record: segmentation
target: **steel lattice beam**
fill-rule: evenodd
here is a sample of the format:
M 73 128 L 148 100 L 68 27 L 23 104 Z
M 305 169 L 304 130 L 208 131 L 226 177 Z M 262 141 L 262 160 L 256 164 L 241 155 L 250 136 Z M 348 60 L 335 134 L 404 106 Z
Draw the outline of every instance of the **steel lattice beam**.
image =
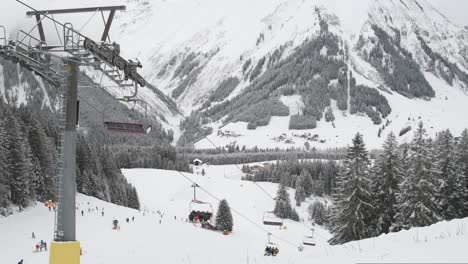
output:
M 84 8 L 64 9 L 46 10 L 28 11 L 26 14 L 27 16 L 44 15 L 65 14 L 78 13 L 92 12 L 101 11 L 125 11 L 127 7 L 123 6 L 104 6 L 100 7 L 92 7 Z

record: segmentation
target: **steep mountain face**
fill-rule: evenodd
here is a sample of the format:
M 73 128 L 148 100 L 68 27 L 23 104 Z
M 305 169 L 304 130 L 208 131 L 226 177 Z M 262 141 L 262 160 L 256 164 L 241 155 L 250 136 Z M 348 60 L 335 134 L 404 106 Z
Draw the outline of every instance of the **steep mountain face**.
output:
M 339 147 L 346 144 L 357 131 L 362 132 L 370 147 L 379 147 L 384 136 L 391 131 L 397 134 L 404 128 L 413 127 L 420 119 L 428 124 L 430 133 L 447 128 L 460 132 L 467 120 L 457 114 L 466 111 L 465 103 L 468 90 L 468 30 L 453 24 L 425 0 L 362 0 L 339 4 L 332 0 L 290 0 L 286 1 L 264 0 L 205 0 L 201 1 L 171 0 L 161 1 L 127 0 L 127 13 L 119 14 L 115 20 L 113 38 L 119 42 L 125 55 L 139 57 L 144 67 L 141 72 L 152 85 L 139 90 L 138 96 L 147 103 L 134 106 L 140 112 L 146 112 L 173 132 L 180 144 L 193 143 L 200 148 L 234 144 L 248 146 L 280 147 L 303 146 L 306 142 L 317 148 Z M 107 92 L 116 97 L 131 94 L 132 90 L 107 88 Z M 85 70 L 93 81 L 100 82 L 101 75 Z M 190 116 L 187 122 L 178 114 L 179 110 Z M 210 140 L 199 140 L 208 135 Z
M 463 101 L 467 99 L 468 75 L 467 30 L 455 25 L 425 0 L 379 0 L 357 1 L 353 8 L 365 16 L 355 17 L 353 25 L 345 24 L 352 20 L 331 0 L 304 1 L 300 0 L 277 1 L 263 0 L 252 3 L 245 1 L 204 1 L 195 3 L 181 0 L 154 2 L 130 1 L 132 13 L 121 16 L 121 37 L 123 43 L 129 45 L 133 39 L 145 40 L 137 49 L 146 61 L 145 75 L 156 87 L 175 100 L 185 113 L 195 112 L 182 126 L 183 133 L 178 143 L 197 142 L 196 147 L 202 148 L 234 144 L 250 146 L 278 147 L 303 146 L 305 142 L 321 148 L 342 146 L 358 131 L 363 132 L 372 148 L 381 145 L 381 136 L 392 131 L 396 134 L 422 120 L 434 130 L 450 128 L 456 131 L 461 130 L 459 112 L 465 110 Z M 208 135 L 210 140 L 199 140 Z
M 19 64 L 15 64 L 0 58 L 0 96 L 3 100 L 5 102 L 18 106 L 22 104 L 30 104 L 37 109 L 41 109 L 45 107 L 50 108 L 54 108 L 58 105 L 57 96 L 57 91 L 46 82 L 39 77 L 36 76 L 25 69 L 20 67 Z
M 384 1 L 376 0 L 369 11 L 369 18 L 364 25 L 357 43 L 355 47 L 361 57 L 367 61 L 378 70 L 383 77 L 387 86 L 391 89 L 407 96 L 422 97 L 430 98 L 435 96 L 434 88 L 423 77 L 423 72 L 430 72 L 451 84 L 466 90 L 468 83 L 466 71 L 468 54 L 466 42 L 468 31 L 454 25 L 443 15 L 425 1 L 412 0 L 408 1 Z

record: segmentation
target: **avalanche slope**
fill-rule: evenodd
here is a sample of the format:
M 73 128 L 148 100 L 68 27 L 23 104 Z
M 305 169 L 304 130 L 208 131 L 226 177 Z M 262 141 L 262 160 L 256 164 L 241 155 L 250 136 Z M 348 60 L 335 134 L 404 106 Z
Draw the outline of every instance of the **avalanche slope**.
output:
M 468 261 L 468 254 L 465 249 L 468 239 L 468 219 L 454 220 L 450 222 L 442 222 L 429 227 L 419 228 L 338 246 L 330 246 L 325 242 L 331 235 L 321 227 L 316 227 L 317 247 L 306 247 L 303 252 L 298 252 L 297 248 L 303 236 L 308 234 L 307 227 L 299 223 L 284 221 L 287 228 L 280 230 L 276 227 L 262 227 L 285 240 L 285 241 L 272 237 L 272 241 L 280 245 L 280 253 L 276 258 L 262 256 L 266 240 L 266 233 L 255 225 L 261 225 L 262 212 L 273 208 L 273 201 L 264 194 L 253 183 L 240 181 L 238 177 L 225 177 L 221 172 L 225 168 L 210 166 L 205 176 L 184 173 L 184 175 L 194 181 L 214 195 L 227 199 L 232 208 L 237 210 L 256 223 L 254 225 L 233 212 L 234 222 L 234 232 L 227 236 L 214 232 L 202 229 L 184 221 L 189 211 L 189 202 L 192 197 L 191 183 L 177 172 L 173 171 L 142 169 L 123 170 L 125 175 L 137 188 L 142 206 L 141 211 L 121 207 L 79 194 L 77 198 L 77 239 L 82 243 L 83 255 L 80 261 L 84 264 L 170 263 L 299 263 L 329 263 L 334 264 L 368 262 L 376 263 L 401 262 L 447 262 L 460 263 Z M 16 263 L 23 257 L 24 263 L 44 264 L 48 263 L 48 254 L 43 252 L 33 253 L 34 245 L 41 239 L 50 243 L 53 235 L 54 213 L 50 212 L 40 203 L 19 213 L 0 219 L 0 263 Z M 196 195 L 198 199 L 210 202 L 216 211 L 217 205 L 216 200 L 199 190 Z M 262 188 L 273 196 L 277 188 L 276 184 L 262 183 Z M 121 229 L 117 232 L 111 229 L 113 218 L 119 220 Z M 305 217 L 305 203 L 299 210 L 301 217 Z M 31 239 L 31 232 L 35 232 L 36 239 Z M 100 215 L 104 207 L 105 216 Z M 124 221 L 128 216 L 130 223 Z M 163 213 L 162 218 L 157 212 Z M 135 221 L 130 220 L 134 215 Z

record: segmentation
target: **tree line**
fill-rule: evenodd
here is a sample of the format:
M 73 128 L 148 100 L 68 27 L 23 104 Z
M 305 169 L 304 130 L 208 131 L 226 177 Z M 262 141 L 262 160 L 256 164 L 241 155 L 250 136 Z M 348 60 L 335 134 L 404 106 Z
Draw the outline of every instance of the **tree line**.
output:
M 42 112 L 34 112 L 26 106 L 15 107 L 4 103 L 0 100 L 0 213 L 4 215 L 11 213 L 10 205 L 16 205 L 21 208 L 32 204 L 36 201 L 56 200 L 57 178 L 57 153 L 56 149 L 57 133 L 54 121 L 50 119 L 54 114 L 46 110 Z M 117 204 L 139 209 L 138 196 L 134 187 L 128 184 L 113 160 L 107 148 L 100 145 L 90 136 L 80 135 L 78 139 L 77 150 L 77 191 Z
M 439 221 L 468 217 L 468 132 L 467 128 L 457 138 L 448 130 L 437 133 L 435 139 L 429 138 L 422 122 L 418 126 L 410 143 L 398 144 L 397 137 L 392 133 L 388 134 L 380 154 L 372 158 L 365 145 L 362 135 L 358 133 L 354 138 L 346 154 L 339 162 L 319 160 L 313 161 L 302 161 L 294 158 L 268 165 L 253 172 L 251 167 L 244 165 L 242 169 L 246 174 L 245 180 L 279 183 L 274 212 L 278 217 L 298 220 L 297 213 L 291 205 L 287 188 L 295 189 L 294 201 L 298 207 L 311 195 L 318 197 L 331 197 L 333 201 L 331 205 L 317 200 L 307 208 L 314 223 L 327 226 L 334 236 L 329 240 L 329 244 L 340 244 L 416 227 L 428 226 Z
M 244 172 L 249 173 L 243 178 L 246 180 L 261 182 L 269 182 L 278 183 L 287 187 L 296 189 L 296 204 L 299 205 L 308 197 L 312 195 L 316 196 L 331 195 L 332 191 L 335 186 L 335 181 L 339 169 L 339 165 L 336 161 L 330 160 L 300 160 L 295 158 L 291 158 L 283 161 L 278 161 L 274 164 L 265 165 L 261 170 L 249 174 L 251 168 L 245 164 L 242 168 Z
M 394 232 L 415 227 L 427 226 L 443 220 L 468 217 L 468 130 L 464 130 L 460 137 L 454 137 L 448 129 L 437 134 L 435 139 L 429 138 L 422 123 L 420 123 L 415 133 L 411 143 L 398 145 L 397 139 L 393 132 L 389 134 L 383 146 L 383 152 L 372 165 L 361 134 L 356 135 L 336 179 L 336 187 L 333 192 L 334 205 L 328 216 L 328 225 L 334 236 L 328 241 L 332 244 L 340 244 L 356 240 L 377 236 L 384 233 Z
M 205 150 L 201 151 L 190 152 L 183 154 L 178 154 L 190 162 L 197 158 L 202 160 L 204 163 L 208 163 L 214 165 L 239 164 L 267 161 L 301 160 L 313 159 L 334 160 L 338 160 L 342 158 L 345 153 L 340 149 L 320 150 L 303 151 L 305 150 L 293 148 L 287 150 L 263 149 L 255 148 L 251 150 L 237 151 L 230 152 L 226 151 L 222 152 L 213 150 L 213 152 L 206 150 L 207 153 L 204 153 Z

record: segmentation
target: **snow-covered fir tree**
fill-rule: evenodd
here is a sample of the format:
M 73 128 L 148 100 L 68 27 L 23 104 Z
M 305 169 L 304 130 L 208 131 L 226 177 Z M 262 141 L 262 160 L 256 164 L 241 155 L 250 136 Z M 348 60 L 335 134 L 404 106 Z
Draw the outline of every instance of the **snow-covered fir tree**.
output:
M 5 124 L 3 119 L 4 118 L 0 116 L 0 209 L 7 206 L 8 196 L 8 181 L 7 183 L 8 176 L 7 163 L 6 156 L 7 158 L 6 139 Z
M 319 172 L 318 178 L 317 180 L 313 180 L 313 195 L 321 197 L 324 193 L 324 188 L 325 178 L 323 174 L 323 172 Z
M 306 196 L 306 195 L 304 187 L 304 179 L 302 176 L 298 176 L 295 182 L 295 184 L 296 188 L 294 189 L 296 190 L 295 195 L 296 206 L 300 206 L 303 201 L 304 203 Z
M 437 222 L 440 218 L 438 213 L 439 209 L 435 201 L 436 189 L 434 182 L 435 173 L 435 169 L 433 164 L 434 160 L 432 156 L 433 152 L 430 144 L 426 138 L 426 131 L 421 121 L 410 145 L 408 156 L 408 171 L 403 172 L 405 176 L 399 186 L 399 193 L 397 194 L 396 217 L 395 229 L 398 230 L 418 226 L 426 226 Z
M 343 162 L 342 170 L 339 175 L 337 181 L 337 187 L 334 194 L 335 206 L 334 215 L 332 219 L 332 230 L 334 235 L 329 241 L 330 244 L 340 244 L 369 237 L 372 233 L 370 227 L 374 208 L 372 204 L 372 199 L 370 191 L 370 167 L 369 154 L 365 146 L 362 135 L 358 133 L 353 139 L 352 144 L 348 149 L 347 154 Z
M 10 194 L 10 198 L 13 203 L 22 206 L 27 206 L 33 195 L 31 192 L 32 176 L 32 170 L 31 166 L 30 153 L 27 153 L 28 150 L 25 145 L 25 140 L 21 132 L 18 121 L 15 116 L 11 115 L 8 118 L 7 134 L 6 139 L 6 144 L 8 152 L 7 159 L 7 167 L 9 171 L 9 176 L 8 183 Z
M 375 209 L 375 215 L 374 224 L 375 228 L 374 232 L 377 234 L 388 233 L 395 220 L 395 215 L 396 195 L 398 191 L 398 185 L 401 179 L 401 167 L 398 147 L 398 143 L 394 134 L 390 132 L 383 145 L 383 152 L 376 161 L 373 170 L 372 184 L 373 202 Z
M 327 210 L 325 206 L 322 202 L 316 201 L 310 205 L 308 209 L 308 212 L 310 217 L 314 222 L 315 223 L 319 225 L 324 225 L 327 221 Z
M 276 200 L 275 204 L 274 213 L 277 216 L 281 218 L 285 218 L 290 219 L 297 221 L 299 220 L 299 217 L 296 211 L 291 206 L 289 194 L 284 183 L 280 182 L 275 200 Z
M 436 199 L 442 215 L 444 219 L 449 220 L 463 216 L 465 188 L 465 186 L 462 175 L 462 169 L 456 162 L 455 146 L 454 139 L 450 131 L 446 130 L 439 133 L 435 143 L 436 162 L 438 186 L 437 195 Z
M 226 199 L 222 199 L 219 204 L 216 216 L 216 226 L 218 230 L 231 232 L 233 229 L 233 219 L 230 207 Z
M 455 152 L 456 165 L 458 166 L 460 171 L 462 180 L 464 183 L 465 188 L 464 189 L 464 199 L 463 197 L 464 208 L 463 217 L 468 217 L 468 129 L 465 129 L 462 133 L 458 141 Z
M 278 187 L 277 195 L 275 200 L 276 200 L 274 211 L 275 215 L 281 218 L 288 218 L 290 214 L 292 209 L 290 203 L 289 195 L 287 192 L 286 187 L 284 184 L 280 183 Z
M 302 183 L 306 196 L 307 197 L 313 194 L 313 180 L 311 175 L 309 171 L 305 168 L 303 168 L 301 172 L 299 177 L 302 177 L 303 181 L 303 183 Z
M 55 165 L 53 143 L 46 135 L 38 120 L 28 113 L 27 123 L 28 121 L 28 142 L 31 150 L 33 163 L 36 175 L 35 184 L 36 193 L 41 201 L 48 200 L 54 200 L 56 191 L 55 172 Z

